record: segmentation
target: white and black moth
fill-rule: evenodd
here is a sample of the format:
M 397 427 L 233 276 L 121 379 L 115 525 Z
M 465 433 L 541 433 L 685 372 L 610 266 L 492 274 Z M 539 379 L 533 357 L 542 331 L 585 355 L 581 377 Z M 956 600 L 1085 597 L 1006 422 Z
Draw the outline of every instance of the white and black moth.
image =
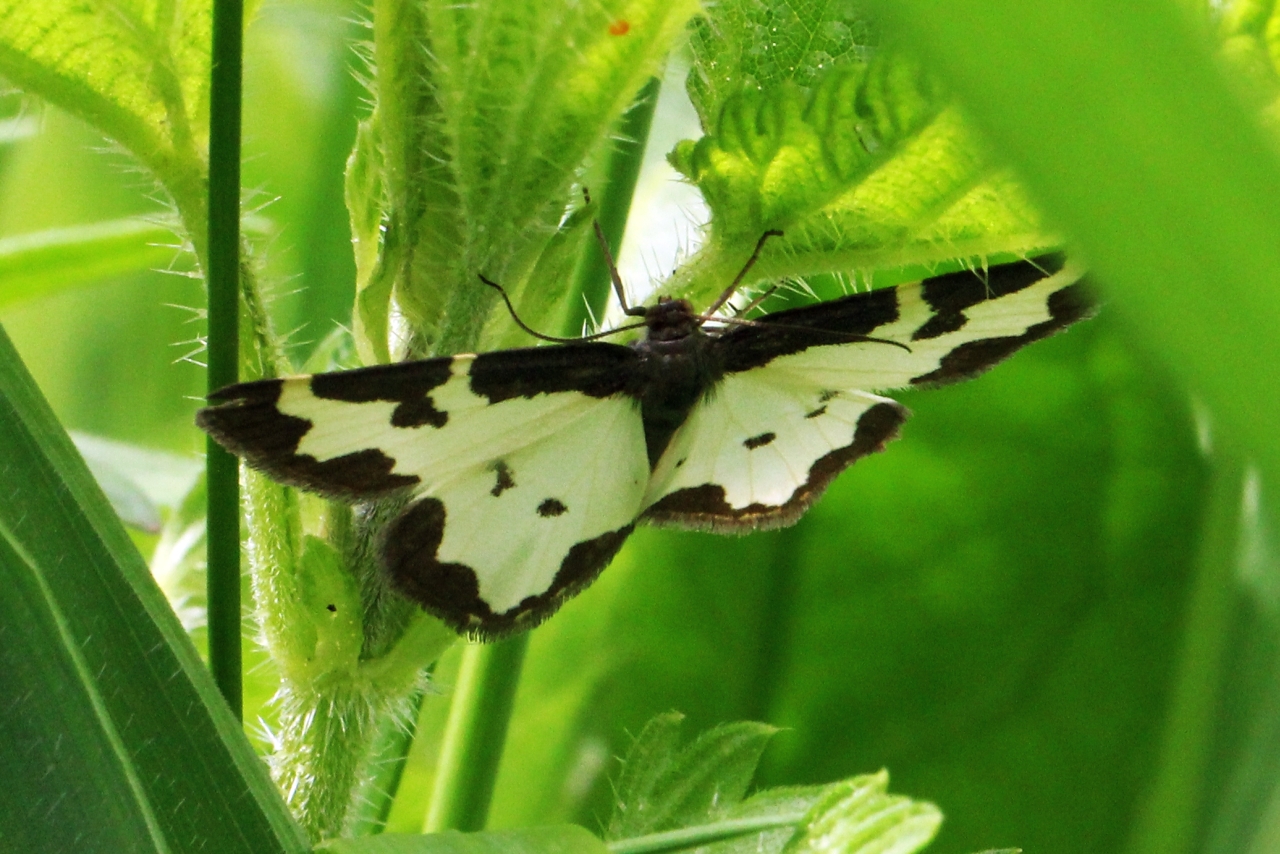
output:
M 1055 333 L 1093 311 L 1077 270 L 1057 254 L 994 267 L 983 275 L 965 271 L 762 316 L 751 323 L 708 331 L 686 301 L 665 299 L 644 311 L 645 338 L 629 345 L 589 342 L 445 357 L 308 376 L 247 382 L 218 391 L 196 418 L 200 426 L 234 453 L 281 482 L 353 502 L 398 493 L 409 501 L 385 531 L 380 558 L 397 589 L 458 630 L 490 638 L 534 626 L 596 578 L 639 522 L 730 532 L 787 525 L 797 520 L 841 470 L 895 438 L 909 411 L 872 391 L 941 385 L 975 376 L 1031 342 Z

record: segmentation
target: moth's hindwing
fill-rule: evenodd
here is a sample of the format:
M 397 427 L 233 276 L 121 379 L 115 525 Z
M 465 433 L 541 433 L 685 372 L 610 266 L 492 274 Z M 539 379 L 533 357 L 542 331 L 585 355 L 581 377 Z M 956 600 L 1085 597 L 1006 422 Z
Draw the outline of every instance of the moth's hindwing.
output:
M 397 587 L 457 629 L 491 637 L 535 624 L 600 573 L 628 535 L 638 514 L 649 474 L 642 427 L 636 403 L 618 391 L 635 356 L 626 348 L 594 345 L 583 360 L 568 352 L 583 348 L 547 348 L 412 362 L 347 372 L 246 384 L 221 393 L 224 404 L 201 411 L 200 425 L 255 466 L 283 481 L 337 497 L 358 498 L 400 490 L 411 497 L 406 507 L 387 527 L 382 544 L 383 563 Z M 573 364 L 564 370 L 543 368 L 566 359 Z
M 387 528 L 383 553 L 387 569 L 400 589 L 458 628 L 489 635 L 534 625 L 597 576 L 632 530 L 649 473 L 638 407 L 627 397 L 593 398 L 573 391 L 480 405 L 465 415 L 453 456 L 456 462 L 424 461 L 419 473 L 425 483 L 411 506 Z
M 710 399 L 697 407 L 673 438 L 654 471 L 645 501 L 647 522 L 730 532 L 789 525 L 797 520 L 841 470 L 895 438 L 908 410 L 893 400 L 854 390 L 838 390 L 806 382 L 804 378 L 770 366 L 725 377 Z

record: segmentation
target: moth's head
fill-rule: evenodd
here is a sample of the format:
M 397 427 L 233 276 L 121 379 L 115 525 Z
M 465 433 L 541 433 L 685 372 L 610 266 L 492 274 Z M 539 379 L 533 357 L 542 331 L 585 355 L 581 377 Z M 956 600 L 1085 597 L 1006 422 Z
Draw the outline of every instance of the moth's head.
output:
M 669 341 L 689 337 L 700 325 L 691 305 L 687 300 L 661 297 L 658 303 L 646 309 L 644 322 L 647 329 L 647 336 L 649 341 Z

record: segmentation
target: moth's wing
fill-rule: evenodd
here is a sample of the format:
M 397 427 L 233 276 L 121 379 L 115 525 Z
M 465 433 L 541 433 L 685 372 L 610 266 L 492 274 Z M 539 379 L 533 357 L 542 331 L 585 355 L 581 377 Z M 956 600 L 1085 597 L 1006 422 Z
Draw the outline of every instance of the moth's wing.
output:
M 905 407 L 887 398 L 855 390 L 835 391 L 776 368 L 764 368 L 726 376 L 715 388 L 713 396 L 696 406 L 674 436 L 656 465 L 645 498 L 645 520 L 654 524 L 733 532 L 792 524 L 820 496 L 832 479 L 859 458 L 878 450 L 895 437 L 908 412 Z
M 199 413 L 200 425 L 255 466 L 285 482 L 333 496 L 356 500 L 400 491 L 409 504 L 387 527 L 381 553 L 396 587 L 457 629 L 492 636 L 533 625 L 596 577 L 626 539 L 639 512 L 649 470 L 638 406 L 621 392 L 634 370 L 636 355 L 627 347 L 587 344 L 461 356 L 235 386 L 217 394 L 222 402 Z
M 856 294 L 837 300 L 759 317 L 757 326 L 731 328 L 717 340 L 729 372 L 750 371 L 785 360 L 788 371 L 803 372 L 830 389 L 854 388 L 873 391 L 946 384 L 976 376 L 1029 343 L 1048 336 L 1093 313 L 1095 306 L 1082 282 L 1083 268 L 1057 254 L 990 268 L 984 275 L 967 270 L 935 277 L 917 283 Z M 879 341 L 849 342 L 851 335 L 869 336 Z
M 767 315 L 758 326 L 735 326 L 714 341 L 728 373 L 679 428 L 656 465 L 645 499 L 646 518 L 656 523 L 735 531 L 793 523 L 842 469 L 893 439 L 909 412 L 902 406 L 870 391 L 952 382 L 976 375 L 1028 343 L 1058 331 L 1092 312 L 1092 303 L 1078 282 L 1082 272 L 1055 255 L 1041 258 L 992 268 L 984 278 L 969 272 L 936 277 L 917 284 L 859 294 L 831 302 Z M 879 341 L 848 342 L 849 335 L 870 336 Z

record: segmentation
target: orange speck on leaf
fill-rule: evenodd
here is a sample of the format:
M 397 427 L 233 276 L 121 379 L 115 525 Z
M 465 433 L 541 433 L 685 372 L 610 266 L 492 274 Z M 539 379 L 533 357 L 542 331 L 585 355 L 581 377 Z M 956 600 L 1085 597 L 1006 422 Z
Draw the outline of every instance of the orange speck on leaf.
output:
M 617 20 L 609 25 L 608 30 L 609 34 L 615 36 L 622 36 L 627 34 L 630 30 L 630 25 L 628 21 L 624 20 Z

